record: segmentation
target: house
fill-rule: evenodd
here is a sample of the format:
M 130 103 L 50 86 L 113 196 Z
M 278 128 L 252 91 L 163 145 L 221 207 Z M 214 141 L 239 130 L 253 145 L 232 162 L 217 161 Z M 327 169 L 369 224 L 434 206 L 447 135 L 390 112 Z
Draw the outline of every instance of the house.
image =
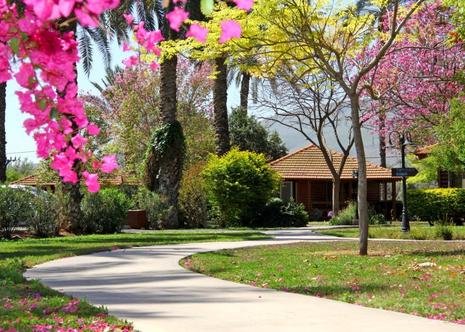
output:
M 327 166 L 322 153 L 316 145 L 310 145 L 271 162 L 270 166 L 280 174 L 282 179 L 281 188 L 281 199 L 286 200 L 293 199 L 297 202 L 302 203 L 311 216 L 320 213 L 325 217 L 332 208 L 332 176 Z M 391 169 L 381 167 L 372 163 L 367 163 L 368 195 L 368 202 L 378 213 L 382 213 L 389 219 L 396 215 L 396 183 L 401 178 L 393 177 Z M 356 158 L 348 157 L 341 178 L 340 207 L 344 207 L 351 201 L 355 201 L 357 194 L 357 175 L 358 166 Z M 337 168 L 341 161 L 343 154 L 331 150 L 332 159 Z
M 441 188 L 465 188 L 465 174 L 459 174 L 445 170 L 438 170 L 436 183 L 432 184 L 434 187 Z M 425 146 L 417 149 L 414 153 L 420 161 L 421 160 L 427 158 L 432 151 L 435 145 Z

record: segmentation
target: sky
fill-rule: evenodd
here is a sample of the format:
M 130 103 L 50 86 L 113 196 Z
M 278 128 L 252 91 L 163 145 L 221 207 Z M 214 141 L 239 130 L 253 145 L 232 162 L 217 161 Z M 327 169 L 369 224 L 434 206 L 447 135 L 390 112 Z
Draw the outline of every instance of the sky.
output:
M 7 158 L 15 158 L 28 159 L 35 162 L 39 161 L 35 152 L 35 144 L 32 138 L 27 135 L 22 124 L 27 117 L 20 112 L 18 100 L 14 92 L 20 89 L 18 85 L 13 81 L 9 81 L 7 88 L 6 132 L 7 148 Z M 105 68 L 102 60 L 97 50 L 94 53 L 94 64 L 89 77 L 83 72 L 82 66 L 78 66 L 78 82 L 80 91 L 98 94 L 98 90 L 93 86 L 91 82 L 101 83 L 101 79 L 105 77 Z M 291 129 L 280 126 L 274 126 L 283 139 L 290 152 L 309 144 L 299 133 Z M 367 152 L 368 160 L 372 162 L 378 163 L 378 154 L 377 150 L 378 142 L 376 137 L 365 131 L 365 143 Z M 229 109 L 239 105 L 240 101 L 239 91 L 235 84 L 231 84 L 228 93 L 228 105 Z M 121 61 L 128 56 L 114 43 L 111 48 L 113 58 L 112 65 L 121 65 Z M 335 146 L 329 140 L 329 145 Z M 355 155 L 355 151 L 352 151 L 352 155 Z M 391 158 L 391 162 L 396 160 Z

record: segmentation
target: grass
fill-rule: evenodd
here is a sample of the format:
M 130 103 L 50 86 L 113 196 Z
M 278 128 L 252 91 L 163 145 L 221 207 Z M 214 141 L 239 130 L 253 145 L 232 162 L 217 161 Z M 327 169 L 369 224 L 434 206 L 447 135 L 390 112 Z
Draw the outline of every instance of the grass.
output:
M 426 240 L 465 240 L 465 226 L 439 226 L 417 225 L 412 225 L 410 233 L 403 233 L 400 228 L 400 226 L 396 227 L 390 226 L 370 226 L 369 231 L 369 238 L 403 239 Z M 317 231 L 321 234 L 343 237 L 355 238 L 359 236 L 359 231 L 356 227 L 352 229 L 334 229 Z
M 357 242 L 307 243 L 247 248 L 194 255 L 182 262 L 186 268 L 215 277 L 255 286 L 322 297 L 371 307 L 388 309 L 431 318 L 452 321 L 465 324 L 465 293 L 463 289 L 465 281 L 465 243 L 403 242 L 370 242 L 370 257 L 357 256 Z
M 47 331 L 44 326 L 76 327 L 79 331 L 111 331 L 116 330 L 129 331 L 133 328 L 127 323 L 108 315 L 105 308 L 96 308 L 85 302 L 73 299 L 44 286 L 36 281 L 26 281 L 22 275 L 25 269 L 47 261 L 63 257 L 86 254 L 99 251 L 136 246 L 215 241 L 232 241 L 264 239 L 268 237 L 260 233 L 248 231 L 234 232 L 206 231 L 158 231 L 153 233 L 131 234 L 97 235 L 40 239 L 27 239 L 19 241 L 0 241 L 0 331 L 22 331 Z

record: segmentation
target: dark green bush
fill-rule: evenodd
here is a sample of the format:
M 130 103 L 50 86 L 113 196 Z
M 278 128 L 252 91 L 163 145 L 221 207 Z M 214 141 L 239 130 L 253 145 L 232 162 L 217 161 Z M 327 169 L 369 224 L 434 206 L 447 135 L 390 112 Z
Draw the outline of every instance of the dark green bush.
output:
M 118 232 L 120 231 L 127 217 L 127 212 L 130 205 L 129 201 L 125 194 L 116 189 L 104 189 L 95 194 L 87 193 L 82 201 L 83 223 L 81 227 L 84 233 L 90 234 L 93 233 L 106 234 Z
M 409 215 L 420 220 L 446 224 L 452 222 L 461 223 L 465 215 L 465 189 L 455 188 L 444 188 L 440 189 L 408 190 L 408 201 Z
M 15 188 L 2 187 L 0 190 L 0 235 L 5 238 L 10 238 L 15 229 L 22 223 L 27 224 L 31 216 L 32 209 L 32 205 L 31 201 L 34 195 L 29 191 L 21 189 Z
M 59 212 L 58 201 L 55 195 L 44 191 L 40 191 L 35 195 L 31 199 L 32 207 L 31 215 L 28 221 L 28 227 L 36 236 L 43 237 L 48 237 L 58 235 L 59 229 L 59 220 L 58 216 Z
M 251 226 L 251 222 L 264 207 L 279 185 L 279 176 L 267 163 L 264 155 L 245 151 L 240 151 L 233 149 L 223 157 L 211 156 L 202 174 L 204 177 L 206 186 L 210 201 L 213 206 L 217 208 L 220 214 L 221 226 Z
M 322 221 L 326 218 L 324 218 L 324 214 L 322 210 L 317 208 L 314 208 L 310 211 L 309 216 L 309 220 L 312 221 Z
M 275 198 L 270 200 L 261 213 L 253 220 L 252 227 L 302 227 L 306 226 L 309 220 L 308 215 L 303 204 L 292 201 L 285 203 L 280 198 Z

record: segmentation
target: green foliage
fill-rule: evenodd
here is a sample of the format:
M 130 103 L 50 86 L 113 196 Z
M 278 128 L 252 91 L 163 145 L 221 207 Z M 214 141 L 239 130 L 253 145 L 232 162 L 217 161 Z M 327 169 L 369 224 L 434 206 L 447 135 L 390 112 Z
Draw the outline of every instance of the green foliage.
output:
M 145 188 L 140 188 L 138 192 L 134 195 L 132 208 L 144 210 L 146 211 L 147 218 L 149 225 L 150 229 L 158 229 L 159 227 L 160 220 L 162 220 L 164 215 L 166 214 L 167 206 L 160 197 L 157 193 L 149 191 Z
M 118 232 L 120 231 L 127 217 L 127 213 L 130 203 L 125 194 L 116 189 L 104 189 L 95 194 L 86 193 L 82 202 L 83 221 L 81 227 L 84 233 L 90 234 L 94 233 L 101 234 L 108 234 Z
M 271 199 L 257 218 L 253 222 L 252 227 L 302 227 L 306 226 L 309 220 L 308 215 L 303 205 L 292 200 L 286 203 L 279 198 Z
M 277 132 L 269 133 L 265 127 L 257 121 L 255 117 L 247 115 L 247 113 L 240 108 L 232 110 L 229 121 L 231 145 L 236 147 L 240 150 L 245 151 L 250 151 L 264 154 L 268 160 L 272 160 L 277 159 L 287 154 L 287 150 Z
M 408 192 L 409 212 L 410 215 L 420 220 L 441 223 L 448 223 L 452 221 L 460 223 L 462 218 L 465 218 L 465 189 L 455 188 L 445 188 L 443 189 L 435 189 L 411 190 Z
M 354 202 L 350 202 L 346 208 L 341 211 L 338 215 L 332 217 L 329 222 L 332 225 L 356 225 L 357 223 L 356 219 L 357 211 L 357 207 L 355 203 Z
M 279 177 L 277 173 L 269 167 L 264 156 L 265 155 L 234 149 L 223 157 L 211 156 L 204 171 L 202 172 L 212 205 L 218 208 L 223 226 L 249 226 L 258 211 L 262 210 L 277 188 L 279 184 Z
M 31 215 L 28 223 L 28 227 L 37 237 L 50 237 L 58 234 L 59 230 L 59 221 L 58 214 L 59 210 L 57 197 L 49 192 L 40 191 L 31 198 L 32 208 Z
M 159 189 L 158 175 L 163 164 L 163 160 L 174 160 L 173 153 L 177 156 L 183 156 L 185 152 L 185 147 L 183 130 L 181 124 L 177 121 L 166 124 L 155 130 L 149 147 L 146 153 L 145 162 L 146 166 L 145 171 L 145 182 L 148 189 L 152 191 L 158 191 Z
M 184 172 L 179 195 L 180 219 L 183 228 L 198 228 L 207 226 L 208 216 L 208 198 L 203 178 L 200 174 L 204 167 L 204 163 L 199 163 L 192 166 Z
M 31 216 L 31 201 L 33 194 L 27 190 L 4 187 L 0 187 L 0 235 L 5 238 L 10 238 L 14 230 L 18 227 L 20 223 L 27 223 Z

